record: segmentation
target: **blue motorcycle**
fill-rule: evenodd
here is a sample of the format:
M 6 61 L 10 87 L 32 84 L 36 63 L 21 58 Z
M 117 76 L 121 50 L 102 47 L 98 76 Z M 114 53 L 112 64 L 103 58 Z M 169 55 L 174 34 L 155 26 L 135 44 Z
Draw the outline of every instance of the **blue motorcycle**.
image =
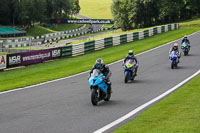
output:
M 177 68 L 178 62 L 178 53 L 174 51 L 172 51 L 170 55 L 171 65 L 171 69 L 176 68 Z
M 91 92 L 91 101 L 94 106 L 98 104 L 98 102 L 102 100 L 109 101 L 111 96 L 111 94 L 109 90 L 111 89 L 111 87 L 107 85 L 105 81 L 105 76 L 99 71 L 101 70 L 95 69 L 94 69 L 92 74 L 91 75 L 89 79 L 89 81 Z
M 124 69 L 124 77 L 125 75 L 124 80 L 125 84 L 126 83 L 130 80 L 134 81 L 133 80 L 135 79 L 136 73 L 136 66 L 135 68 L 136 63 L 132 60 L 128 60 L 125 62 Z
M 184 42 L 183 42 L 181 46 L 182 51 L 183 49 L 184 56 L 187 56 L 189 52 L 189 47 L 188 43 Z

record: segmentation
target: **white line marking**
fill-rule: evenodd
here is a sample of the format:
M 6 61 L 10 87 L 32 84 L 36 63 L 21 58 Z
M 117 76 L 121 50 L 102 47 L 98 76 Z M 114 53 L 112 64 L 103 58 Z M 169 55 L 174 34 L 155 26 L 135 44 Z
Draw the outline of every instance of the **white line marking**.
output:
M 26 89 L 39 86 L 46 84 L 55 82 L 66 79 L 74 77 L 79 75 L 84 74 L 90 71 L 86 71 L 81 73 L 80 73 L 66 77 L 58 79 L 57 79 L 50 81 L 45 82 L 34 85 L 21 88 L 19 88 L 15 89 L 2 92 L 0 92 L 0 96 L 2 94 L 4 94 L 12 92 Z M 136 55 L 137 56 L 141 55 L 146 53 L 157 49 L 165 46 L 177 41 L 181 39 L 181 38 L 173 41 L 172 41 L 160 46 L 154 48 L 143 52 Z M 109 64 L 107 65 L 112 65 L 117 63 L 123 60 L 122 58 L 121 60 L 119 60 L 115 62 Z M 199 31 L 195 32 L 187 36 L 191 36 L 198 33 L 199 32 L 200 32 L 200 31 Z
M 113 127 L 114 126 L 115 126 L 120 123 L 134 115 L 138 112 L 152 104 L 159 100 L 160 100 L 171 93 L 176 90 L 183 85 L 199 74 L 200 74 L 200 68 L 198 71 L 191 76 L 186 79 L 169 90 L 165 92 L 159 96 L 144 104 L 138 107 L 132 111 L 120 118 L 105 126 L 98 130 L 92 133 L 100 133 L 104 132 L 109 129 Z

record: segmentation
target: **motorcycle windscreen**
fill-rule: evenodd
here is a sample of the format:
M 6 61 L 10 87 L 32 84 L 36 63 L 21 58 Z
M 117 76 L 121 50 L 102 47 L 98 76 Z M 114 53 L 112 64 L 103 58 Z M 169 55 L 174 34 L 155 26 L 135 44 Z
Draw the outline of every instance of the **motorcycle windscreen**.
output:
M 101 73 L 100 70 L 96 69 L 95 68 L 91 74 L 91 77 L 98 77 L 100 74 Z
M 98 69 L 94 69 L 90 76 L 89 81 L 90 85 L 95 85 L 96 84 L 96 80 L 98 80 L 98 78 L 100 75 L 100 71 Z
M 188 43 L 184 42 L 182 44 L 182 48 L 188 47 Z

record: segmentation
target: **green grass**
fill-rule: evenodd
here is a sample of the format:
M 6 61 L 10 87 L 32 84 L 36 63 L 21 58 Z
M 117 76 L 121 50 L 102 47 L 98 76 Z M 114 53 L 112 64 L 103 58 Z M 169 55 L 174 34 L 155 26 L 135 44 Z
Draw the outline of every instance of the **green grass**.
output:
M 104 24 L 103 28 L 112 28 L 113 24 Z
M 10 53 L 4 52 L 0 52 L 0 55 L 5 55 Z
M 112 2 L 112 0 L 79 0 L 80 8 L 81 6 L 80 14 L 90 17 L 94 19 L 112 19 L 111 8 L 110 9 Z
M 53 26 L 50 30 L 50 28 L 46 28 L 41 26 L 37 26 L 31 27 L 31 28 L 27 30 L 27 35 L 30 36 L 38 36 L 46 34 L 51 33 L 62 31 L 70 30 L 78 28 L 84 25 L 80 24 L 57 24 L 59 25 L 54 25 L 54 28 Z
M 91 69 L 97 58 L 103 58 L 105 62 L 106 63 L 110 63 L 123 58 L 127 53 L 128 50 L 133 49 L 136 54 L 147 50 L 161 45 L 171 41 L 182 37 L 186 34 L 190 34 L 196 31 L 200 30 L 200 27 L 196 25 L 192 27 L 186 25 L 181 27 L 181 29 L 164 33 L 158 35 L 134 42 L 129 43 L 122 45 L 109 48 L 77 57 L 61 59 L 53 61 L 40 64 L 34 65 L 19 69 L 9 71 L 1 72 L 0 77 L 0 91 L 3 91 L 12 89 L 22 87 L 39 83 L 67 76 L 85 71 Z
M 200 75 L 196 77 L 191 81 L 173 93 L 168 97 L 155 105 L 149 109 L 145 111 L 134 120 L 114 131 L 114 133 L 199 133 L 200 131 Z
M 35 27 L 31 27 L 31 28 L 27 30 L 27 35 L 30 36 L 38 36 L 50 33 L 52 33 L 56 32 L 56 31 L 40 26 L 33 26 Z
M 43 47 L 35 48 L 28 46 L 24 46 L 26 47 L 21 47 L 9 48 L 12 49 L 18 49 L 31 50 L 37 50 L 48 49 L 50 47 Z
M 55 31 L 63 31 L 75 29 L 79 28 L 83 26 L 83 24 L 58 24 L 60 25 L 56 25 L 52 28 L 51 29 Z

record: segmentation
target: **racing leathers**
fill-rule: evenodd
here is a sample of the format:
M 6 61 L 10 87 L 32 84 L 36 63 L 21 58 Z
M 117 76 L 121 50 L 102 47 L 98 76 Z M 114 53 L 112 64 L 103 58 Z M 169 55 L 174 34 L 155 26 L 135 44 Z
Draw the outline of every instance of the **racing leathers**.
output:
M 95 64 L 91 70 L 90 73 L 91 76 L 91 72 L 92 73 L 94 69 L 98 69 L 102 72 L 100 73 L 104 73 L 102 74 L 104 75 L 107 82 L 108 83 L 111 81 L 109 79 L 111 75 L 111 70 L 110 72 L 109 67 L 104 64 L 102 64 L 102 65 L 99 69 L 98 65 L 100 64 Z
M 179 62 L 179 60 L 181 56 L 181 53 L 178 47 L 177 48 L 175 47 L 171 47 L 169 51 L 169 58 L 170 60 L 170 55 L 172 51 L 173 51 L 178 54 L 178 57 L 176 61 L 177 61 L 178 64 Z
M 181 44 L 185 43 L 184 42 L 188 44 L 189 49 L 190 51 L 191 44 L 190 46 L 190 42 L 187 38 L 183 38 L 182 43 Z
M 127 55 L 124 60 L 124 63 L 122 64 L 125 64 L 127 60 L 131 59 L 132 60 L 136 63 L 135 69 L 135 73 L 137 76 L 138 65 L 138 61 L 136 57 L 134 56 Z

